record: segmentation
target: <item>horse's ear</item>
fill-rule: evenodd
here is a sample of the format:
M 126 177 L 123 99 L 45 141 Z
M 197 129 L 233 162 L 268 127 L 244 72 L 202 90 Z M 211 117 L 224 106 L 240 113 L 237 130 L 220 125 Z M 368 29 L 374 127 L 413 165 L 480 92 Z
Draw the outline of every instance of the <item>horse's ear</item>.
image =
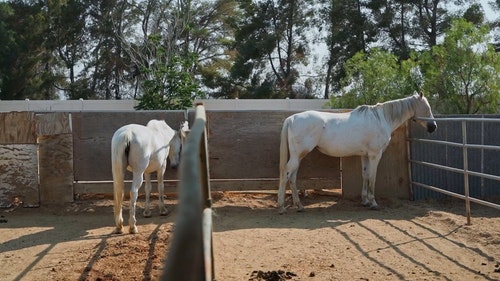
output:
M 424 96 L 423 91 L 420 91 L 419 93 L 419 97 L 422 98 Z
M 188 131 L 189 133 L 189 128 L 188 121 L 182 121 L 180 125 L 180 127 L 179 132 L 182 140 L 186 139 L 187 137 Z

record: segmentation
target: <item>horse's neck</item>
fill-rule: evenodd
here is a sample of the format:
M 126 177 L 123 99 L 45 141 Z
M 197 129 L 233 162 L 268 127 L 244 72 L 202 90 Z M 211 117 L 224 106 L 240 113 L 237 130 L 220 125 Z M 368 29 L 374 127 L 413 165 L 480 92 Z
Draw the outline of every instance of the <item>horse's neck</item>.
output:
M 405 98 L 381 104 L 380 108 L 384 112 L 385 118 L 392 132 L 395 130 L 409 119 L 415 114 L 414 97 Z

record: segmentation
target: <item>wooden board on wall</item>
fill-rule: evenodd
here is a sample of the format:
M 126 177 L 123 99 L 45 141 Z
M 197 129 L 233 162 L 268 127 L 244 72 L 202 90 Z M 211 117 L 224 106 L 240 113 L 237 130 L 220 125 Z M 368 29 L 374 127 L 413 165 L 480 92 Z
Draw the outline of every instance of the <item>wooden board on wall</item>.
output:
M 70 114 L 66 112 L 54 112 L 50 113 L 38 114 L 35 116 L 36 122 L 36 130 L 37 136 L 41 136 L 65 134 L 71 134 L 70 118 Z
M 50 203 L 64 203 L 73 201 L 73 139 L 71 134 L 58 134 L 60 135 L 44 136 L 39 137 L 39 158 L 40 194 L 40 198 L 41 204 Z
M 0 144 L 36 144 L 36 132 L 33 112 L 9 112 L 7 113 L 0 113 Z
M 403 125 L 393 132 L 391 142 L 383 154 L 378 167 L 377 172 L 375 192 L 376 199 L 380 197 L 388 197 L 405 199 L 409 199 L 409 180 L 407 156 L 406 133 L 406 126 Z M 361 193 L 363 180 L 361 174 L 361 161 L 360 156 L 342 157 L 342 189 L 343 197 L 350 198 L 361 198 Z
M 277 190 L 279 181 L 276 179 L 235 179 L 231 180 L 210 180 L 211 191 L 247 191 L 270 190 Z M 78 194 L 89 194 L 96 193 L 113 194 L 113 182 L 79 182 L 74 184 L 74 192 L 78 197 Z M 331 185 L 333 181 L 326 179 L 302 179 L 298 184 L 298 189 L 323 189 Z M 165 192 L 167 193 L 174 192 L 178 192 L 178 180 L 167 180 L 164 182 Z M 132 181 L 129 180 L 125 182 L 126 190 L 129 190 Z M 154 182 L 152 192 L 157 194 L 156 182 Z M 140 193 L 145 192 L 141 188 Z M 125 195 L 129 195 L 127 191 Z
M 175 130 L 179 129 L 179 125 L 185 118 L 184 111 L 139 111 L 135 112 L 84 112 L 72 113 L 74 157 L 75 181 L 99 181 L 112 180 L 111 165 L 111 139 L 115 131 L 122 126 L 133 123 L 136 124 L 146 125 L 149 120 L 154 119 L 163 119 Z M 177 171 L 167 168 L 165 179 L 177 178 Z M 127 179 L 131 179 L 131 174 L 127 172 Z
M 0 207 L 9 207 L 16 204 L 20 201 L 24 207 L 34 207 L 39 206 L 38 177 L 37 170 L 37 146 L 34 144 L 7 144 L 9 145 L 0 144 Z
M 293 111 L 262 111 L 207 111 L 210 172 L 210 179 L 253 179 L 272 178 L 277 179 L 279 175 L 279 153 L 281 128 L 285 118 L 297 112 Z M 339 158 L 329 157 L 315 150 L 304 158 L 299 169 L 298 180 L 299 188 L 309 188 L 302 185 L 301 180 L 317 178 L 315 179 L 331 180 L 326 188 L 340 187 Z

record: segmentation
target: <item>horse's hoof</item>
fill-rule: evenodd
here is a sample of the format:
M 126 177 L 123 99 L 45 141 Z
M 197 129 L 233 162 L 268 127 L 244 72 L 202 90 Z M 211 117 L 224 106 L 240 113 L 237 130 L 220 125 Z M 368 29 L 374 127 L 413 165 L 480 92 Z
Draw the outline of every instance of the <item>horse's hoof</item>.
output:
M 169 212 L 168 210 L 164 210 L 160 212 L 160 216 L 166 216 L 170 213 Z
M 297 210 L 297 212 L 305 212 L 305 208 L 302 206 L 303 207 L 299 207 Z
M 380 210 L 380 207 L 377 205 L 373 205 L 369 207 L 371 208 L 369 209 L 374 210 Z
M 360 203 L 362 204 L 362 206 L 366 207 L 370 206 L 370 203 L 367 201 L 365 202 Z
M 131 226 L 129 230 L 130 234 L 137 234 L 138 232 L 138 230 L 136 226 L 132 227 Z
M 282 215 L 285 213 L 286 213 L 286 208 L 282 207 L 280 208 L 279 209 L 279 214 Z
M 123 229 L 121 228 L 116 228 L 114 232 L 116 234 L 122 234 L 123 233 Z
M 152 212 L 146 212 L 148 213 L 144 212 L 143 215 L 144 218 L 150 218 L 152 216 L 151 213 Z

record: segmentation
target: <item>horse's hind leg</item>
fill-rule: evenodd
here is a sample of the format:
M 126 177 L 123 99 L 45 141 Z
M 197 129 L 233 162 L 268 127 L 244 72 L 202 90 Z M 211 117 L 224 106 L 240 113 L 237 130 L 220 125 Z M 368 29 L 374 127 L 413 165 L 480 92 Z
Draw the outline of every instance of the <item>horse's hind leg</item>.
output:
M 293 200 L 295 204 L 298 197 L 298 195 L 294 195 L 294 188 L 296 191 L 296 185 L 292 186 L 292 182 L 291 180 L 293 176 L 297 172 L 299 164 L 299 160 L 291 155 L 290 160 L 286 163 L 285 171 L 280 176 L 280 184 L 278 192 L 278 203 L 279 213 L 282 214 L 286 212 L 285 201 L 286 186 L 290 183 L 290 187 L 292 191 Z
M 290 177 L 290 187 L 292 191 L 292 195 L 294 206 L 295 204 L 298 208 L 298 210 L 296 211 L 300 212 L 304 211 L 304 208 L 300 201 L 296 184 L 296 180 L 298 171 L 298 167 L 297 167 Z
M 137 233 L 136 219 L 135 215 L 136 209 L 136 204 L 138 196 L 138 192 L 143 181 L 143 173 L 134 172 L 133 175 L 133 180 L 130 192 L 130 205 L 129 224 L 129 228 L 130 226 L 129 232 L 133 234 Z
M 300 197 L 299 199 L 296 183 L 296 180 L 298 171 L 300 164 L 300 160 L 299 158 L 295 156 L 291 156 L 290 159 L 287 164 L 287 177 L 290 183 L 290 188 L 292 192 L 292 196 L 293 202 L 294 205 L 298 206 L 298 211 L 300 212 L 304 210 L 304 208 L 300 201 Z
M 283 172 L 284 173 L 280 175 L 280 179 L 278 193 L 278 203 L 279 213 L 282 214 L 286 212 L 286 209 L 284 205 L 285 201 L 285 197 L 286 187 L 289 181 L 289 177 L 288 168 L 287 170 Z
M 145 179 L 145 207 L 143 212 L 143 216 L 146 217 L 151 217 L 150 202 L 150 194 L 152 189 L 151 180 L 151 176 L 148 172 L 144 175 Z
M 165 216 L 166 214 L 167 216 L 169 212 L 164 203 L 164 186 L 163 179 L 165 168 L 161 169 L 161 167 L 157 174 L 158 182 L 159 203 L 160 215 Z M 166 167 L 166 162 L 165 165 Z
M 124 194 L 124 184 L 123 180 L 121 181 L 115 180 L 114 183 L 114 214 L 115 224 L 116 226 L 115 233 L 122 233 L 123 231 L 123 222 L 122 209 L 122 205 Z

